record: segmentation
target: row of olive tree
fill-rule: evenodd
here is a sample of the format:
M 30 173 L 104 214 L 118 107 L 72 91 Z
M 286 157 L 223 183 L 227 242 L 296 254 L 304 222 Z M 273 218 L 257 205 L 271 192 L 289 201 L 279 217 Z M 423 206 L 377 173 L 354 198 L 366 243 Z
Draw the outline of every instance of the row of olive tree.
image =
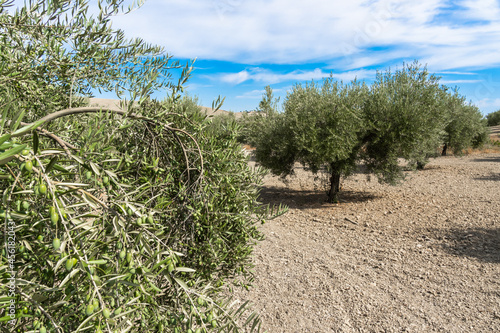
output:
M 329 202 L 337 201 L 340 188 L 340 180 L 353 172 L 357 163 L 362 162 L 367 166 L 367 170 L 376 174 L 380 181 L 394 184 L 403 178 L 403 169 L 397 160 L 402 158 L 414 166 L 423 166 L 443 143 L 457 152 L 484 139 L 486 132 L 479 109 L 465 103 L 463 98 L 455 93 L 451 94 L 439 84 L 439 79 L 415 62 L 396 71 L 379 72 L 374 83 L 370 87 L 355 80 L 347 85 L 329 78 L 324 80 L 321 86 L 314 82 L 304 85 L 298 84 L 288 93 L 283 105 L 284 112 L 277 112 L 271 89 L 267 88 L 261 107 L 265 106 L 256 117 L 249 117 L 245 120 L 248 142 L 256 147 L 256 160 L 277 175 L 285 176 L 293 173 L 294 162 L 299 162 L 314 172 L 325 169 L 331 174 L 328 195 Z
M 488 126 L 495 126 L 500 125 L 500 110 L 497 110 L 497 111 L 489 113 L 486 117 L 487 118 Z
M 226 126 L 223 131 L 207 120 L 191 100 L 182 98 L 179 92 L 190 73 L 189 65 L 181 72 L 178 82 L 172 82 L 171 69 L 181 67 L 159 48 L 145 44 L 141 39 L 127 40 L 121 31 L 111 29 L 111 16 L 124 12 L 122 0 L 99 1 L 100 12 L 93 17 L 89 13 L 89 2 L 82 0 L 33 0 L 15 12 L 7 11 L 12 1 L 0 0 L 0 186 L 2 197 L 0 208 L 0 227 L 4 232 L 0 262 L 0 322 L 11 332 L 80 332 L 178 332 L 239 331 L 234 317 L 242 315 L 246 307 L 234 308 L 218 293 L 223 284 L 235 281 L 249 283 L 253 243 L 262 237 L 256 227 L 268 214 L 257 201 L 262 171 L 250 169 L 236 139 L 237 127 Z M 82 107 L 84 96 L 89 96 L 92 89 L 115 90 L 139 102 L 126 104 L 121 110 L 103 110 L 97 107 Z M 147 98 L 157 89 L 166 89 L 166 101 L 157 101 Z M 246 320 L 252 330 L 260 323 L 255 313 Z

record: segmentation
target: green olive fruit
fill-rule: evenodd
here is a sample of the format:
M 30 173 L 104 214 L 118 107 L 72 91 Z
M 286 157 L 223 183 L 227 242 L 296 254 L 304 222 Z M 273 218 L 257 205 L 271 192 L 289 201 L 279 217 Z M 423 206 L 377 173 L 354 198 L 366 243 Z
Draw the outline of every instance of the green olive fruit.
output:
M 132 258 L 132 253 L 128 252 L 126 255 L 126 260 L 129 264 L 131 262 Z
M 29 209 L 30 205 L 27 201 L 22 201 L 22 207 L 25 211 Z
M 130 216 L 134 215 L 133 214 L 133 213 L 132 209 L 128 208 L 127 210 L 127 214 Z
M 168 273 L 171 273 L 174 269 L 174 265 L 171 263 L 170 263 L 167 268 Z
M 53 214 L 56 213 L 56 208 L 54 206 L 50 206 L 49 209 L 49 214 Z
M 103 333 L 103 332 L 100 328 L 96 328 L 98 329 L 94 332 L 97 333 Z
M 38 320 L 34 320 L 33 324 L 33 328 L 35 329 L 39 329 L 41 324 Z
M 24 167 L 27 172 L 31 172 L 33 168 L 33 165 L 31 161 L 28 161 L 26 162 Z
M 75 258 L 71 258 L 67 260 L 65 266 L 67 271 L 71 271 L 72 268 L 77 264 L 78 260 Z
M 135 274 L 136 273 L 136 269 L 134 268 L 130 268 L 129 270 L 130 274 Z
M 38 241 L 43 242 L 44 237 L 42 236 L 44 235 L 40 235 L 37 237 Z
M 136 221 L 137 225 L 141 225 L 143 221 L 142 217 L 138 217 Z
M 26 252 L 25 251 L 25 247 L 26 246 L 22 245 L 19 247 L 19 252 L 22 253 Z
M 22 156 L 26 156 L 29 155 L 30 151 L 27 149 L 23 149 L 25 150 L 22 150 L 21 154 Z
M 153 216 L 150 214 L 147 218 L 147 222 L 151 224 L 155 223 L 154 222 Z
M 216 328 L 217 326 L 217 321 L 216 320 L 212 320 L 211 323 L 212 328 Z
M 120 251 L 119 256 L 119 258 L 123 260 L 126 256 L 126 252 L 127 251 L 124 250 Z
M 205 302 L 204 301 L 201 297 L 198 297 L 197 301 L 198 305 L 203 306 Z
M 71 270 L 73 266 L 72 259 L 67 259 L 66 264 L 65 262 L 65 267 L 67 271 L 71 271 Z
M 86 174 L 86 179 L 89 180 L 90 180 L 92 176 L 92 172 L 91 171 L 87 171 Z
M 99 307 L 99 303 L 98 299 L 93 299 L 93 305 L 94 309 L 98 309 Z
M 195 333 L 201 333 L 201 328 L 197 328 L 199 329 L 196 329 Z
M 104 176 L 103 179 L 103 181 L 102 181 L 104 185 L 108 185 L 109 183 L 109 178 L 108 176 Z
M 116 245 L 118 249 L 122 249 L 123 246 L 121 242 L 117 242 L 117 245 Z
M 115 308 L 114 315 L 116 316 L 121 314 L 122 310 L 121 308 L 117 308 L 116 310 Z
M 85 314 L 88 316 L 92 315 L 94 311 L 94 306 L 92 304 L 88 304 L 85 310 Z
M 40 194 L 45 195 L 47 192 L 47 188 L 45 184 L 43 183 L 40 184 L 38 189 Z
M 103 315 L 106 319 L 109 318 L 110 318 L 111 313 L 109 309 L 108 308 L 104 308 L 103 311 Z
M 29 310 L 25 305 L 23 308 L 23 313 L 26 314 L 30 311 Z
M 61 244 L 60 239 L 56 238 L 55 237 L 52 243 L 54 250 L 58 250 L 60 248 Z
M 43 326 L 41 327 L 40 328 L 39 332 L 42 333 L 46 333 L 47 331 L 45 327 Z
M 57 223 L 59 219 L 59 215 L 56 213 L 52 213 L 50 216 L 51 220 L 54 225 L 57 224 Z

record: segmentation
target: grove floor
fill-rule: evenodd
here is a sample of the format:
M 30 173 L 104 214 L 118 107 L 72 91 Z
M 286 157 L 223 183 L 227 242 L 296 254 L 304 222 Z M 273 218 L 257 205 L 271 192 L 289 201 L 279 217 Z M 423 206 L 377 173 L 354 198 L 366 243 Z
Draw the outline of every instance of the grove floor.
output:
M 464 157 L 442 157 L 435 159 L 422 171 L 408 173 L 406 182 L 399 186 L 380 185 L 376 179 L 367 180 L 366 175 L 357 174 L 345 180 L 341 204 L 327 204 L 321 181 L 299 167 L 287 185 L 277 177 L 267 176 L 261 198 L 266 203 L 283 203 L 289 206 L 289 212 L 261 226 L 266 239 L 258 244 L 254 252 L 255 282 L 250 291 L 236 289 L 234 296 L 237 302 L 251 301 L 253 307 L 261 316 L 263 329 L 268 332 L 500 332 L 500 154 L 483 154 Z

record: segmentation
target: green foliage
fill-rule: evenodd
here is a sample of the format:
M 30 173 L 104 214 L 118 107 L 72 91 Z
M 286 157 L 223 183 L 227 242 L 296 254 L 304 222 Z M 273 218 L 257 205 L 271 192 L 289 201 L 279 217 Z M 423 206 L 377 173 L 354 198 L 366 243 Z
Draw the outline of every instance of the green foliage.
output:
M 236 280 L 244 285 L 252 281 L 250 256 L 254 243 L 262 237 L 256 227 L 270 213 L 256 201 L 263 171 L 251 169 L 236 139 L 238 126 L 229 122 L 221 128 L 201 113 L 194 100 L 178 95 L 190 73 L 190 66 L 184 69 L 176 86 L 169 83 L 168 61 L 159 48 L 145 45 L 142 40 L 126 41 L 122 32 L 111 30 L 109 18 L 120 11 L 122 1 L 101 2 L 101 13 L 92 19 L 88 16 L 86 3 L 82 1 L 39 1 L 29 10 L 24 8 L 11 17 L 6 11 L 7 2 L 0 0 L 1 55 L 7 61 L 0 66 L 0 184 L 1 192 L 0 219 L 7 238 L 0 259 L 0 296 L 0 320 L 8 322 L 10 331 L 99 332 L 133 332 L 240 331 L 234 320 L 245 313 L 245 306 L 237 308 L 218 294 L 222 285 Z M 95 107 L 80 107 L 75 95 L 85 95 L 94 87 L 128 91 L 131 98 L 140 100 L 121 110 L 105 110 Z M 162 102 L 149 99 L 152 90 L 169 87 L 169 97 Z M 259 326 L 259 317 L 253 313 L 247 323 L 253 329 Z M 16 304 L 15 321 L 9 315 L 10 300 Z M 16 286 L 12 289 L 8 279 L 14 270 Z
M 163 48 L 145 43 L 142 39 L 127 40 L 124 33 L 111 27 L 111 18 L 115 15 L 129 12 L 141 2 L 133 3 L 124 10 L 124 0 L 99 1 L 100 12 L 93 18 L 88 14 L 89 2 L 82 0 L 41 0 L 30 2 L 11 15 L 7 8 L 13 4 L 11 0 L 0 0 L 0 52 L 2 59 L 0 67 L 0 89 L 3 95 L 9 95 L 12 100 L 7 107 L 31 105 L 24 121 L 32 121 L 54 109 L 78 106 L 81 102 L 75 97 L 88 96 L 92 88 L 104 91 L 116 91 L 120 97 L 128 93 L 128 97 L 133 100 L 144 98 L 154 91 L 165 88 L 173 89 L 171 69 L 180 67 L 179 62 L 170 62 L 171 56 L 163 54 Z
M 253 139 L 258 137 L 261 132 L 261 127 L 266 119 L 277 115 L 278 113 L 279 98 L 275 98 L 271 86 L 265 86 L 265 92 L 257 110 L 250 113 L 246 113 L 239 121 L 241 128 L 238 140 L 241 143 L 248 144 L 252 146 L 257 145 L 253 141 Z
M 439 78 L 429 74 L 426 68 L 415 62 L 395 71 L 378 72 L 376 79 L 370 88 L 354 80 L 348 86 L 327 78 L 320 87 L 313 82 L 304 86 L 296 85 L 284 101 L 284 113 L 271 112 L 265 116 L 251 117 L 243 124 L 247 126 L 249 142 L 256 147 L 256 160 L 277 175 L 285 176 L 291 174 L 295 163 L 299 162 L 314 172 L 325 170 L 331 173 L 329 195 L 329 201 L 336 201 L 340 186 L 340 178 L 350 175 L 358 163 L 365 163 L 367 171 L 375 173 L 380 181 L 395 184 L 404 178 L 404 166 L 400 164 L 400 159 L 406 160 L 411 167 L 424 166 L 430 156 L 436 155 L 437 149 L 445 142 L 456 150 L 461 150 L 484 141 L 485 129 L 477 107 L 465 104 L 461 96 L 448 94 L 445 88 L 439 85 Z M 271 105 L 272 90 L 266 89 L 261 106 Z
M 141 116 L 127 121 L 110 112 L 76 117 L 66 124 L 77 132 L 76 140 L 59 146 L 41 134 L 38 141 L 33 134 L 18 137 L 17 142 L 5 141 L 4 148 L 8 151 L 14 147 L 30 150 L 26 155 L 17 154 L 0 168 L 3 193 L 2 215 L 5 225 L 13 226 L 21 255 L 15 256 L 18 280 L 31 282 L 19 288 L 18 304 L 27 306 L 34 317 L 18 321 L 17 327 L 26 330 L 34 318 L 50 329 L 58 326 L 65 331 L 76 331 L 90 325 L 109 330 L 154 331 L 195 328 L 210 324 L 203 321 L 209 313 L 232 327 L 232 320 L 214 293 L 226 279 L 248 273 L 252 241 L 261 237 L 255 226 L 263 219 L 257 200 L 257 190 L 253 184 L 260 182 L 261 174 L 250 170 L 235 138 L 222 144 L 216 138 L 202 134 L 209 125 L 205 122 L 196 123 L 184 118 L 182 114 L 172 114 L 164 120 L 181 125 L 174 129 L 154 118 L 163 108 L 143 107 Z M 120 316 L 115 313 L 109 321 L 101 311 L 89 311 L 89 302 L 96 302 L 96 309 L 122 310 Z M 73 144 L 80 149 L 67 153 L 67 146 Z M 199 133 L 197 141 L 187 132 Z M 34 164 L 30 172 L 26 168 L 28 161 Z M 3 265 L 3 274 L 7 273 L 7 266 Z M 195 302 L 201 297 L 201 305 Z
M 279 98 L 275 98 L 272 89 L 269 85 L 265 87 L 265 93 L 263 94 L 263 98 L 260 102 L 257 111 L 258 112 L 268 115 L 274 114 L 278 112 L 278 110 Z
M 258 127 L 259 133 L 253 136 L 256 148 L 256 157 L 260 164 L 270 169 L 273 173 L 285 176 L 293 172 L 293 166 L 296 161 L 301 163 L 315 172 L 326 166 L 332 174 L 346 176 L 351 173 L 355 165 L 355 156 L 360 147 L 360 133 L 364 131 L 363 124 L 362 106 L 368 91 L 366 86 L 357 82 L 347 85 L 327 79 L 320 88 L 315 82 L 304 86 L 296 85 L 287 96 L 284 105 L 284 113 L 273 113 L 262 119 Z M 331 200 L 336 200 L 336 193 L 332 193 Z
M 394 184 L 403 178 L 403 170 L 398 164 L 398 157 L 408 160 L 411 164 L 426 163 L 428 156 L 433 154 L 442 142 L 443 131 L 446 123 L 446 112 L 443 106 L 442 91 L 438 83 L 439 78 L 429 74 L 426 68 L 422 68 L 418 63 L 412 63 L 393 73 L 389 70 L 383 73 L 379 72 L 376 79 L 371 88 L 371 94 L 365 109 L 369 130 L 365 138 L 366 148 L 364 158 L 370 171 L 374 172 L 382 181 Z
M 497 111 L 489 113 L 490 114 L 486 115 L 487 123 L 488 126 L 495 126 L 500 125 L 500 110 L 497 110 Z
M 447 94 L 445 99 L 448 121 L 448 123 L 445 129 L 446 133 L 444 141 L 447 148 L 451 148 L 456 155 L 462 154 L 467 148 L 471 147 L 475 148 L 479 147 L 487 141 L 488 135 L 488 131 L 486 124 L 480 111 L 476 106 L 465 103 L 465 98 L 461 96 L 455 91 L 454 94 Z

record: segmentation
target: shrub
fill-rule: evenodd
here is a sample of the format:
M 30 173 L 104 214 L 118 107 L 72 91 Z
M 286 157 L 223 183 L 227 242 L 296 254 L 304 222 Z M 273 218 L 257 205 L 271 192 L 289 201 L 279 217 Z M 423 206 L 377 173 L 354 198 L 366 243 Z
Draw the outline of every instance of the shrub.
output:
M 500 110 L 497 110 L 497 111 L 490 113 L 487 116 L 486 114 L 487 124 L 489 126 L 495 126 L 500 125 Z
M 469 147 L 477 148 L 484 144 L 488 138 L 488 131 L 485 120 L 477 107 L 471 104 L 467 104 L 464 97 L 459 95 L 457 89 L 449 92 L 444 89 L 443 94 L 444 107 L 446 112 L 446 125 L 443 139 L 444 143 L 444 147 L 442 151 L 442 156 L 446 155 L 448 148 L 451 148 L 456 155 L 462 155 Z

